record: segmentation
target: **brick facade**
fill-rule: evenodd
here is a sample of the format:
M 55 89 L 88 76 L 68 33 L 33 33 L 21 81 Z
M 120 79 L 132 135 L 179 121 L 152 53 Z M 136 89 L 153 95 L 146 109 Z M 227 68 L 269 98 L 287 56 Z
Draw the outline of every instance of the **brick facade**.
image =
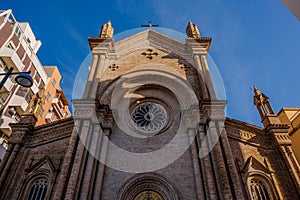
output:
M 0 193 L 2 199 L 21 199 L 28 198 L 30 187 L 37 178 L 49 181 L 45 199 L 97 199 L 110 200 L 114 199 L 127 200 L 142 196 L 146 192 L 159 195 L 163 199 L 181 200 L 210 199 L 264 199 L 256 196 L 263 194 L 265 199 L 297 199 L 299 195 L 299 185 L 291 164 L 282 149 L 289 150 L 289 146 L 280 146 L 273 136 L 284 131 L 285 126 L 270 126 L 263 128 L 224 117 L 225 101 L 216 100 L 206 61 L 210 40 L 206 38 L 188 38 L 186 44 L 181 43 L 150 29 L 115 43 L 109 38 L 89 38 L 93 56 L 93 60 L 83 99 L 73 101 L 75 108 L 74 119 L 71 118 L 33 128 L 30 121 L 12 125 L 13 131 L 9 149 L 0 165 Z M 144 103 L 159 105 L 164 108 L 167 118 L 163 128 L 156 132 L 144 132 L 133 122 L 131 113 L 139 105 Z M 101 32 L 109 31 L 109 22 Z M 155 118 L 156 110 L 150 116 Z

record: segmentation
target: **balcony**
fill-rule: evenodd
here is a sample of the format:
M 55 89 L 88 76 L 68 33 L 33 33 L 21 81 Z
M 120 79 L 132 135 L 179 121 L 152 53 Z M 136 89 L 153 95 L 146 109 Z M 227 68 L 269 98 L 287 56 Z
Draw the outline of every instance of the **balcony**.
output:
M 64 117 L 64 110 L 62 109 L 60 104 L 62 103 L 60 102 L 59 98 L 55 98 L 52 100 L 53 110 L 56 114 L 57 112 L 57 114 L 59 118 L 59 119 L 63 119 Z
M 47 114 L 45 118 L 47 123 L 52 122 L 54 121 L 52 117 L 53 117 L 53 113 L 51 112 Z
M 20 96 L 16 95 L 11 99 L 11 101 L 9 103 L 10 106 L 20 107 L 21 108 L 23 112 L 25 112 L 27 108 L 29 103 L 28 102 L 25 97 Z
M 31 96 L 32 97 L 29 91 L 28 92 L 28 88 L 19 87 L 19 89 L 18 90 L 9 103 L 10 106 L 20 107 L 23 113 L 24 112 L 25 112 L 31 100 Z
M 3 133 L 4 133 L 9 137 L 11 134 L 11 129 L 9 125 L 11 123 L 16 123 L 17 121 L 16 119 L 3 115 L 1 116 L 0 129 Z
M 20 71 L 22 71 L 24 67 L 24 66 L 18 55 L 16 51 L 7 47 L 2 47 L 0 50 L 0 56 L 5 62 L 8 66 L 14 66 Z

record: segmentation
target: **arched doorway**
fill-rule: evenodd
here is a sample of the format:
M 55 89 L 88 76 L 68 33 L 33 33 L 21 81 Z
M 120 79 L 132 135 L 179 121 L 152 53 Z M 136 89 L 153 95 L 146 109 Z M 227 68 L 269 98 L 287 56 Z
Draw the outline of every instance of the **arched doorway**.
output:
M 128 180 L 126 182 L 120 190 L 117 199 L 120 200 L 180 200 L 179 196 L 177 191 L 169 181 L 160 174 L 154 173 L 142 173 L 144 174 L 139 174 L 132 177 Z

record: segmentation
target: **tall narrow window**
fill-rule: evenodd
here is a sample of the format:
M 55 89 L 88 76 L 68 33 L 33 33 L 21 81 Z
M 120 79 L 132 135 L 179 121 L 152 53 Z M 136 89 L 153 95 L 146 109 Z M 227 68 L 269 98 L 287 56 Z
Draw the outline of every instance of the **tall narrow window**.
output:
M 52 81 L 52 85 L 55 86 L 56 86 L 56 80 L 54 78 Z
M 30 192 L 28 198 L 28 200 L 44 200 L 45 198 L 48 186 L 48 181 L 45 179 L 39 179 L 35 181 L 31 187 Z
M 261 182 L 261 181 L 256 179 L 252 179 L 250 183 L 250 187 L 251 197 L 252 200 L 270 200 L 270 196 L 267 189 L 266 185 Z
M 46 97 L 46 98 L 49 102 L 49 99 L 51 96 L 49 92 L 47 92 Z

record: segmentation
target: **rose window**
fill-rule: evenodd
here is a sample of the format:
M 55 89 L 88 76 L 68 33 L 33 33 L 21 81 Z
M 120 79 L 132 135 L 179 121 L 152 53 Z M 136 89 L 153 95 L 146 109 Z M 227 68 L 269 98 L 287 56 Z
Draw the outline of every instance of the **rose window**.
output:
M 168 117 L 166 109 L 162 106 L 156 103 L 150 102 L 146 102 L 138 105 L 134 108 L 131 114 L 131 116 L 135 124 L 141 131 L 149 133 L 156 132 L 157 132 L 163 129 L 167 123 L 167 119 Z

